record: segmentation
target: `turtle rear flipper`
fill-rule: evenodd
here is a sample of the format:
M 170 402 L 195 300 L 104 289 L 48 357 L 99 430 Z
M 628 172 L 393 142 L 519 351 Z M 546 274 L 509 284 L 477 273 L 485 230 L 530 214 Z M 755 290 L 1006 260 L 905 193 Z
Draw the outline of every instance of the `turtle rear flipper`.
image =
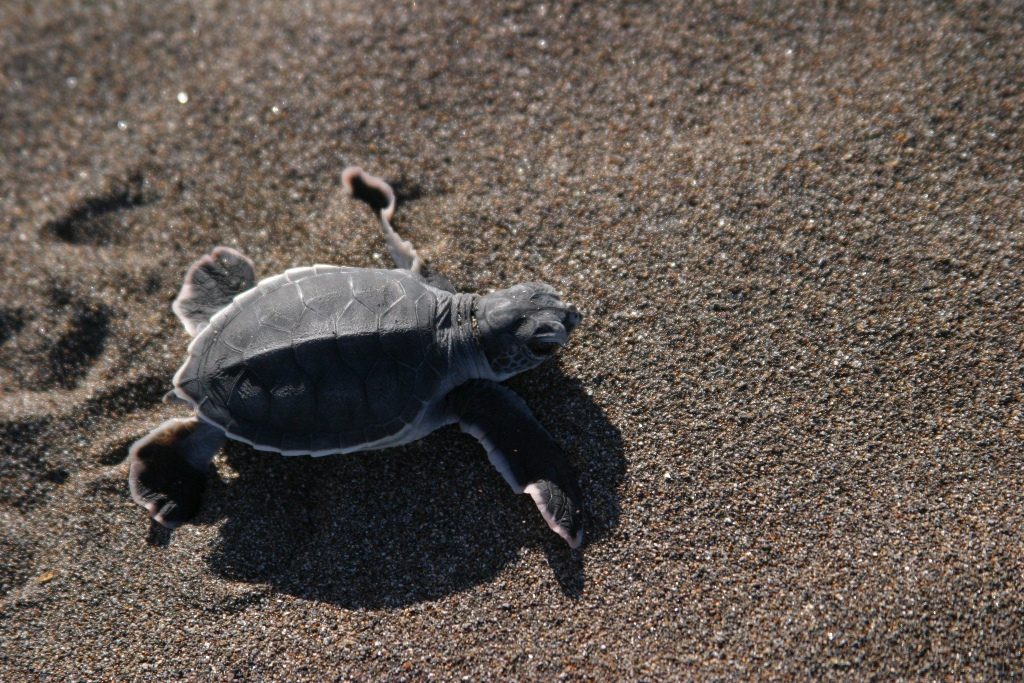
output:
M 187 272 L 182 288 L 171 307 L 191 336 L 197 335 L 215 313 L 231 303 L 235 296 L 253 287 L 255 283 L 255 273 L 252 261 L 239 252 L 229 247 L 220 246 L 194 263 Z
M 532 414 L 524 401 L 510 389 L 491 381 L 475 380 L 464 384 L 449 394 L 449 406 L 461 429 L 475 437 L 486 449 L 489 459 L 516 493 L 525 493 L 531 496 L 548 525 L 574 549 L 583 543 L 581 496 L 575 477 L 560 447 Z
M 129 448 L 130 475 L 129 484 L 133 500 L 146 509 L 154 520 L 169 528 L 174 528 L 195 516 L 199 509 L 206 482 L 206 473 L 213 457 L 226 440 L 223 431 L 196 418 L 167 420 Z

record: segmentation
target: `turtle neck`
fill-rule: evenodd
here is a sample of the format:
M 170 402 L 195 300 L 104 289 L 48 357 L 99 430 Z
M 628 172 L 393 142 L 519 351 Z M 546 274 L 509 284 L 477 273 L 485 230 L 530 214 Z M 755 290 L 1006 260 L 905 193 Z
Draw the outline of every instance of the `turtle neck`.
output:
M 447 348 L 452 379 L 452 387 L 470 379 L 496 379 L 480 343 L 477 327 L 473 315 L 478 295 L 469 293 L 453 293 L 447 302 L 439 301 L 438 316 L 439 329 L 449 330 L 446 340 L 441 341 Z

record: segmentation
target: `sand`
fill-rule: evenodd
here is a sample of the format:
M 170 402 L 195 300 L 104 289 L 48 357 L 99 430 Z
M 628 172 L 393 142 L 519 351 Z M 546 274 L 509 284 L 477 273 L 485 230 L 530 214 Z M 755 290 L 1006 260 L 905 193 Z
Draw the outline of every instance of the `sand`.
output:
M 765 4 L 415 3 L 82 3 L 12 0 L 0 8 L 0 449 L 0 680 L 624 679 L 987 679 L 1024 676 L 1024 469 L 1022 420 L 1024 240 L 1024 14 L 1016 4 L 870 3 L 847 9 Z M 390 264 L 369 212 L 340 192 L 341 170 L 359 163 L 398 188 L 397 229 L 460 288 L 481 292 L 525 280 L 547 280 L 587 316 L 558 360 L 511 381 L 568 452 L 586 496 L 588 545 L 576 556 L 548 530 L 527 497 L 512 495 L 473 440 L 453 429 L 387 452 L 313 460 L 270 456 L 233 443 L 217 458 L 201 516 L 172 535 L 153 530 L 126 490 L 127 445 L 182 409 L 160 403 L 189 340 L 169 308 L 189 263 L 218 243 L 242 248 L 264 275 L 315 262 L 370 266 Z

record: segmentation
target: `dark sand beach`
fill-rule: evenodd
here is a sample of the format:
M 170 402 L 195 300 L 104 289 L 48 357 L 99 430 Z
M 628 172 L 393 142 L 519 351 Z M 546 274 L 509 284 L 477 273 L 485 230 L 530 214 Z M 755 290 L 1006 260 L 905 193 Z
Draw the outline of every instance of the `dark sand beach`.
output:
M 357 3 L 79 2 L 8 0 L 0 11 L 0 680 L 384 680 L 990 679 L 1024 676 L 1024 427 L 1022 423 L 1024 238 L 1024 11 L 1018 3 L 865 3 L 837 10 L 810 3 Z M 391 267 L 372 214 L 341 191 L 341 172 L 352 163 L 390 180 L 399 192 L 396 228 L 461 289 L 484 292 L 525 280 L 546 280 L 580 308 L 586 320 L 557 360 L 510 381 L 569 454 L 586 498 L 588 543 L 578 555 L 547 529 L 528 497 L 513 495 L 473 439 L 449 427 L 415 444 L 382 452 L 317 459 L 278 457 L 231 442 L 217 458 L 199 518 L 171 535 L 152 528 L 127 487 L 127 447 L 159 422 L 185 412 L 161 402 L 189 340 L 169 306 L 190 263 L 219 243 L 245 251 L 263 276 L 312 262 Z

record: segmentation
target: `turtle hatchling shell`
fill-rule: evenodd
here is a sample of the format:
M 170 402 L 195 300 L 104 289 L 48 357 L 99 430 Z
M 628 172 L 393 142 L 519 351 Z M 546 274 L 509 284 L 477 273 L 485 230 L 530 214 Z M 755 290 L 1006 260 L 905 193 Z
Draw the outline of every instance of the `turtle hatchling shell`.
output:
M 262 281 L 217 313 L 189 346 L 189 356 L 174 378 L 176 394 L 195 404 L 202 418 L 223 428 L 228 435 L 260 449 L 292 454 L 323 455 L 398 444 L 441 390 L 445 368 L 434 328 L 439 293 L 405 271 L 319 266 L 293 269 Z

